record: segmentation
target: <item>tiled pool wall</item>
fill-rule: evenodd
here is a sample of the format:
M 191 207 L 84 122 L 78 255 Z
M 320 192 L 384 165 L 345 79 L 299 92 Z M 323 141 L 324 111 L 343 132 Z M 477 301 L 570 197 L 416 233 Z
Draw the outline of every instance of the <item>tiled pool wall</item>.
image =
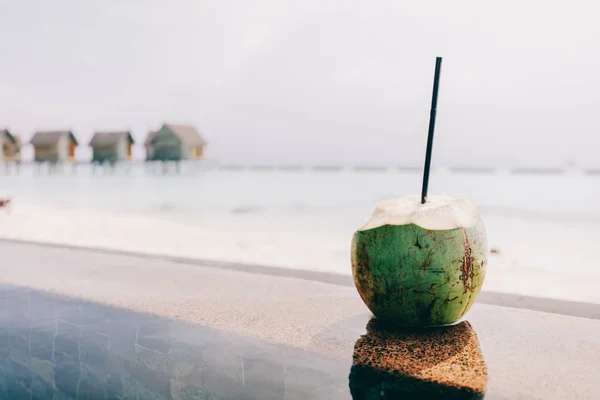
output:
M 108 306 L 12 286 L 0 286 L 0 398 L 13 399 L 67 400 L 80 399 L 261 399 L 349 399 L 348 378 L 350 364 L 293 349 L 268 344 L 202 327 Z

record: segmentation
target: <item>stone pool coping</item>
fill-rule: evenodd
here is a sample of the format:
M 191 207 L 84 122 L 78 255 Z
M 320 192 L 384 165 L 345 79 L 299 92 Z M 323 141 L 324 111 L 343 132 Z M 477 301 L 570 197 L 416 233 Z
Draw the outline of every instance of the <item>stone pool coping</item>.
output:
M 257 264 L 186 257 L 171 255 L 153 254 L 107 248 L 92 247 L 4 238 L 0 238 L 0 243 L 31 245 L 106 254 L 128 256 L 208 267 L 251 273 L 300 279 L 337 285 L 355 287 L 351 276 L 335 273 L 288 268 Z M 585 318 L 600 319 L 600 304 L 558 299 L 537 297 L 511 293 L 487 291 L 485 285 L 478 298 L 478 303 L 524 309 Z

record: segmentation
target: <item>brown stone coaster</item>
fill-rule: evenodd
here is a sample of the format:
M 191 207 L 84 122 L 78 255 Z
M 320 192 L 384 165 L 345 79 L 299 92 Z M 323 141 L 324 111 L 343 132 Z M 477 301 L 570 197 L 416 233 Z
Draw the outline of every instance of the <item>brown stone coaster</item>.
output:
M 476 334 L 468 322 L 462 322 L 454 326 L 415 330 L 398 330 L 389 328 L 373 318 L 367 325 L 367 333 L 356 342 L 353 356 L 354 360 L 350 375 L 350 388 L 354 400 L 365 399 L 483 399 L 487 384 L 487 368 L 481 352 Z

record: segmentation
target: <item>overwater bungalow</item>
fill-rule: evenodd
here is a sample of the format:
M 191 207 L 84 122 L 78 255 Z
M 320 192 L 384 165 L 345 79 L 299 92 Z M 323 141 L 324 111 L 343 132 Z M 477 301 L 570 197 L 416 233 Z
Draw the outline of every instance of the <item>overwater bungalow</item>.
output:
M 71 131 L 67 130 L 63 131 L 37 131 L 29 142 L 34 148 L 34 158 L 35 162 L 49 162 L 53 163 L 69 161 L 73 161 L 75 157 L 75 150 L 78 145 L 78 143 L 75 137 Z
M 92 162 L 97 163 L 102 163 L 106 162 L 113 163 L 131 160 L 132 152 L 132 146 L 134 142 L 132 135 L 129 131 L 116 131 L 112 132 L 95 132 L 88 145 L 92 147 L 93 153 Z
M 12 135 L 15 139 L 15 144 L 13 148 L 13 161 L 20 164 L 21 160 L 22 141 L 19 135 Z
M 7 129 L 2 129 L 0 132 L 0 146 L 2 150 L 0 156 L 0 160 L 6 162 L 20 162 L 21 150 L 21 141 L 19 137 L 13 134 Z
M 147 142 L 151 149 L 148 161 L 170 161 L 193 160 L 201 159 L 204 154 L 204 150 L 207 144 L 198 131 L 194 127 L 181 125 L 168 124 L 164 124 L 158 131 L 150 133 Z M 153 134 L 153 137 L 149 137 Z
M 146 161 L 148 161 L 152 160 L 153 150 L 152 141 L 154 137 L 155 137 L 157 132 L 156 131 L 152 131 L 150 132 L 149 132 L 147 137 L 144 143 L 144 146 L 146 150 Z

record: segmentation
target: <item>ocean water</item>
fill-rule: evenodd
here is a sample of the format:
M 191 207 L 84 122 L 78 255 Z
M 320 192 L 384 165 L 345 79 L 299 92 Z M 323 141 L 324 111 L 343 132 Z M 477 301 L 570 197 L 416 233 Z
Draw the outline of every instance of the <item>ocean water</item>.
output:
M 23 165 L 19 173 L 0 175 L 0 196 L 12 197 L 11 211 L 0 212 L 0 238 L 7 238 L 239 262 L 350 274 L 349 251 L 351 235 L 371 213 L 378 201 L 420 192 L 421 173 L 394 169 L 369 171 L 352 169 L 332 170 L 262 168 L 233 170 L 195 164 L 183 165 L 181 174 L 152 172 L 139 163 L 127 168 L 123 166 L 112 172 L 93 169 L 85 164 L 51 175 L 39 173 L 33 165 Z M 429 186 L 430 193 L 462 196 L 475 202 L 487 225 L 491 255 L 484 290 L 600 303 L 600 176 L 571 174 L 560 175 L 498 174 L 469 172 L 453 173 L 434 169 Z

